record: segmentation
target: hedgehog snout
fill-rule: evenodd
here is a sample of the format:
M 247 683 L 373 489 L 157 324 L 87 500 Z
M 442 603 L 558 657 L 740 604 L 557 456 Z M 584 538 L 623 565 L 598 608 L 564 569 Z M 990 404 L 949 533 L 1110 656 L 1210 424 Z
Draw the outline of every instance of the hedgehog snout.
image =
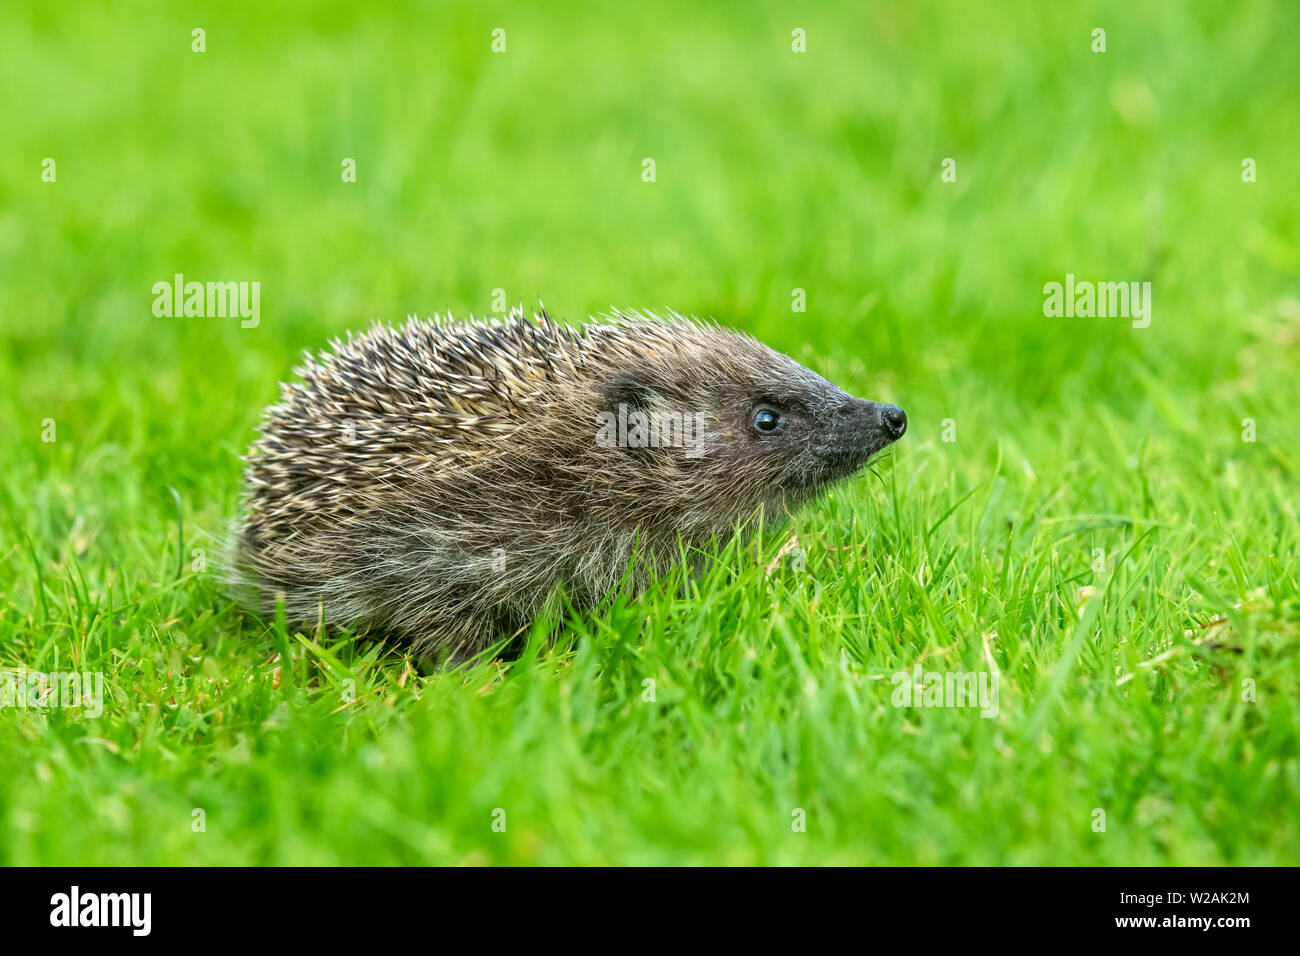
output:
M 899 439 L 907 429 L 907 417 L 905 412 L 896 405 L 852 398 L 839 411 L 839 430 L 854 446 L 872 453 Z
M 868 463 L 870 458 L 897 440 L 906 429 L 906 415 L 901 409 L 893 405 L 846 396 L 833 406 L 829 414 L 821 418 L 822 435 L 813 447 L 822 467 L 820 482 L 832 481 L 852 475 Z
M 849 398 L 837 411 L 832 428 L 831 445 L 831 458 L 835 460 L 834 469 L 838 474 L 851 474 L 867 464 L 870 458 L 900 438 L 906 429 L 907 415 L 895 405 L 854 398 Z

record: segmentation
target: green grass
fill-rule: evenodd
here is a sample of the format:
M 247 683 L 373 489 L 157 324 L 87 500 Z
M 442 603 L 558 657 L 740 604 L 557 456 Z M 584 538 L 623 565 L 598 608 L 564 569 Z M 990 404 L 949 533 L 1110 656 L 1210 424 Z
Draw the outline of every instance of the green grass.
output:
M 101 672 L 109 699 L 96 719 L 76 709 L 0 709 L 0 864 L 628 863 L 1299 864 L 1300 386 L 1300 129 L 1299 14 L 1292 3 L 854 3 L 823 7 L 567 4 L 407 4 L 391 14 L 352 4 L 222 4 L 191 11 L 17 2 L 0 14 L 0 666 Z M 553 647 L 536 634 L 518 661 L 423 677 L 397 655 L 341 635 L 287 632 L 241 614 L 214 581 L 215 543 L 236 509 L 241 452 L 300 352 L 379 316 L 491 310 L 496 289 L 570 319 L 611 306 L 678 308 L 749 330 L 856 393 L 906 407 L 911 430 L 882 466 L 801 513 L 793 526 L 805 556 L 766 574 L 791 529 L 734 547 L 683 595 L 676 581 L 588 616 L 567 615 Z M 261 281 L 262 322 L 153 317 L 151 285 L 180 272 L 193 279 Z M 1153 321 L 1044 318 L 1042 285 L 1070 272 L 1082 279 L 1153 282 Z M 920 663 L 928 671 L 999 671 L 999 713 L 893 707 L 891 675 Z M 342 158 L 358 160 L 358 183 L 340 182 Z M 194 26 L 207 29 L 207 53 L 189 51 Z M 507 29 L 507 52 L 490 53 L 492 28 Z M 1107 53 L 1090 51 L 1092 28 L 1107 29 Z M 957 159 L 957 183 L 940 182 L 943 158 Z M 807 54 L 790 52 L 794 27 L 807 30 Z M 1257 161 L 1257 183 L 1241 181 L 1243 157 Z M 41 182 L 43 158 L 57 160 L 57 182 Z M 657 182 L 641 181 L 643 158 L 657 160 Z

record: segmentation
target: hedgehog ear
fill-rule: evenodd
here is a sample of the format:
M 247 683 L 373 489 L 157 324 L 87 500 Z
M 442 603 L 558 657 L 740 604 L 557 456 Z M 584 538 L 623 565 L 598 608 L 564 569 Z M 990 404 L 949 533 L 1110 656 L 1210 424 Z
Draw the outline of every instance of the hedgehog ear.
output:
M 616 411 L 621 404 L 633 410 L 644 410 L 651 405 L 655 393 L 651 386 L 626 371 L 617 375 L 608 382 L 605 388 L 605 400 L 607 408 Z

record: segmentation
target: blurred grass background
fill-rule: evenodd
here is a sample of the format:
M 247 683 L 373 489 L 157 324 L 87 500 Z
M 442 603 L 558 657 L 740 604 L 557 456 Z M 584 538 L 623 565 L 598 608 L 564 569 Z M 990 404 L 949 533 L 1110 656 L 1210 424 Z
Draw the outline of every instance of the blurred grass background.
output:
M 187 6 L 7 3 L 0 10 L 0 546 L 0 664 L 103 669 L 118 695 L 98 722 L 59 713 L 1 712 L 0 859 L 6 862 L 1296 862 L 1297 382 L 1300 305 L 1298 9 L 1292 3 L 1106 3 L 654 4 L 199 4 Z M 491 311 L 493 290 L 568 319 L 614 307 L 679 309 L 747 329 L 860 395 L 902 404 L 912 423 L 882 482 L 858 481 L 800 520 L 801 537 L 862 549 L 860 564 L 809 545 L 809 575 L 770 589 L 761 572 L 780 539 L 684 604 L 667 592 L 572 627 L 573 643 L 469 680 L 421 679 L 365 647 L 293 644 L 300 681 L 272 680 L 277 636 L 236 614 L 207 574 L 170 570 L 221 531 L 236 507 L 239 461 L 260 411 L 303 351 L 378 317 Z M 1000 721 L 889 709 L 881 675 L 949 654 L 976 667 L 990 631 L 1013 688 Z M 1042 285 L 1069 274 L 1087 280 L 1153 282 L 1154 321 L 1044 318 Z M 262 321 L 154 318 L 151 286 L 180 272 L 190 279 L 260 281 Z M 1095 642 L 1067 651 L 1095 547 L 1132 556 L 1106 594 Z M 377 698 L 337 714 L 333 680 L 346 670 Z M 657 719 L 636 709 L 645 674 L 672 685 Z M 485 813 L 516 806 L 528 822 L 495 843 Z M 821 808 L 801 843 L 788 832 L 794 800 Z M 1088 813 L 1102 805 L 1133 827 L 1093 834 Z M 1180 655 L 1117 687 L 1116 677 L 1173 647 Z M 223 821 L 198 837 L 189 826 L 196 805 Z M 1183 635 L 1230 629 L 1210 650 Z M 1245 678 L 1267 689 L 1253 705 L 1238 699 Z M 170 486 L 185 506 L 181 555 Z M 357 183 L 340 181 L 344 157 L 357 160 Z M 944 158 L 956 159 L 957 182 L 940 182 Z M 1256 160 L 1258 182 L 1241 181 L 1243 158 Z M 793 29 L 806 30 L 807 53 L 791 52 Z M 191 52 L 193 28 L 206 30 L 206 53 Z M 1258 442 L 1242 442 L 1242 419 L 1256 421 Z

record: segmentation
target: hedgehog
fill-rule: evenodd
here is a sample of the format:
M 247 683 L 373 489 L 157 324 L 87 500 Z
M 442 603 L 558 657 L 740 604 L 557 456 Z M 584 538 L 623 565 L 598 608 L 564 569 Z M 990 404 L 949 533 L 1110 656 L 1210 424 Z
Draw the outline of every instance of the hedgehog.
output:
M 573 325 L 551 318 L 543 308 L 529 316 L 517 308 L 503 319 L 408 318 L 403 326 L 377 322 L 365 334 L 338 339 L 295 371 L 301 382 L 281 385 L 281 400 L 267 409 L 245 463 L 243 494 L 228 561 L 232 588 L 248 607 L 269 615 L 279 604 L 293 623 L 327 622 L 399 640 L 420 660 L 456 666 L 521 632 L 560 589 L 575 608 L 591 610 L 627 579 L 640 586 L 672 565 L 765 520 L 779 521 L 832 484 L 854 475 L 905 432 L 908 418 L 898 406 L 860 399 L 747 334 L 684 315 L 616 311 Z

